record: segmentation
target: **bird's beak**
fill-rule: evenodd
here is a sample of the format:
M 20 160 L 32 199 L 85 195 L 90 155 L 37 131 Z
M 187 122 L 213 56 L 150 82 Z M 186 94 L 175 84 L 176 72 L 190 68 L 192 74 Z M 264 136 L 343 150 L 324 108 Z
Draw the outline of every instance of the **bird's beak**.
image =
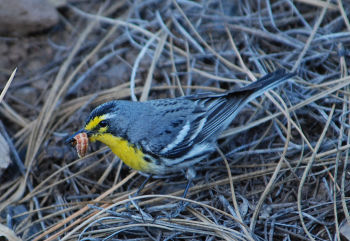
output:
M 78 131 L 65 140 L 65 144 L 68 144 L 66 145 L 70 144 L 74 146 L 76 143 L 75 144 L 76 140 L 73 138 L 77 135 L 81 133 L 84 133 L 85 132 L 89 138 L 92 134 L 92 132 L 90 131 L 84 130 L 86 129 L 82 129 Z

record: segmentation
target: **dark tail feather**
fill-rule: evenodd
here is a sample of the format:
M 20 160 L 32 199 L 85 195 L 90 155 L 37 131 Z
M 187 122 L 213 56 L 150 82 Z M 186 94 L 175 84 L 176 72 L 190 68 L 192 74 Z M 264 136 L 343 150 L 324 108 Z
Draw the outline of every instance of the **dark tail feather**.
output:
M 201 93 L 194 95 L 189 96 L 185 96 L 184 98 L 196 100 L 194 99 L 205 99 L 212 98 L 229 97 L 231 94 L 234 98 L 242 94 L 246 95 L 253 92 L 252 99 L 262 94 L 266 91 L 275 87 L 282 83 L 286 80 L 296 75 L 296 73 L 286 73 L 286 71 L 282 69 L 279 69 L 274 72 L 270 73 L 266 75 L 254 82 L 244 87 L 232 90 L 222 93 L 218 94 L 212 93 Z
M 252 91 L 256 92 L 257 91 L 258 93 L 262 92 L 261 94 L 266 91 L 277 86 L 282 83 L 286 80 L 296 75 L 296 73 L 288 73 L 283 69 L 279 69 L 274 72 L 270 73 L 266 75 L 254 82 L 246 86 L 239 89 L 226 92 L 226 94 L 234 94 L 238 92 Z M 255 95 L 258 96 L 260 95 Z
M 230 124 L 244 106 L 246 104 L 257 97 L 261 95 L 265 92 L 277 86 L 295 75 L 295 73 L 287 73 L 283 70 L 278 70 L 274 72 L 266 75 L 255 82 L 245 87 L 220 94 L 203 95 L 196 98 L 199 99 L 208 106 L 207 112 L 208 114 L 206 123 L 200 135 L 198 141 L 203 141 L 213 136 L 217 135 Z

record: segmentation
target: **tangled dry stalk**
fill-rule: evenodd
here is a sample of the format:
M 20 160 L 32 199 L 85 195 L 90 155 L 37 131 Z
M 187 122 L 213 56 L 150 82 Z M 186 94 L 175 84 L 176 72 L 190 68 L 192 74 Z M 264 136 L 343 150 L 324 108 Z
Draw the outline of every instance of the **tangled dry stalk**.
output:
M 124 1 L 72 2 L 64 11 L 62 27 L 48 36 L 51 61 L 33 73 L 24 72 L 15 77 L 0 105 L 1 119 L 1 132 L 9 144 L 15 165 L 2 176 L 0 189 L 1 231 L 13 239 L 34 240 L 116 240 L 122 239 L 157 240 L 191 239 L 197 240 L 339 240 L 350 222 L 349 211 L 350 176 L 347 170 L 350 144 L 350 81 L 348 68 L 350 40 L 349 1 L 298 0 L 294 1 L 206 1 L 168 0 Z M 84 158 L 78 160 L 75 151 L 62 143 L 64 138 L 79 128 L 92 107 L 112 99 L 144 100 L 185 95 L 201 91 L 222 91 L 246 84 L 260 76 L 277 68 L 298 72 L 298 76 L 278 89 L 269 92 L 246 107 L 228 130 L 220 137 L 218 153 L 196 165 L 197 175 L 186 199 L 190 203 L 178 218 L 169 218 L 169 214 L 178 204 L 186 181 L 181 173 L 165 179 L 153 179 L 137 197 L 132 196 L 145 178 L 123 165 L 107 148 L 98 145 Z M 28 85 L 39 91 L 38 97 L 31 105 L 14 97 L 15 91 Z

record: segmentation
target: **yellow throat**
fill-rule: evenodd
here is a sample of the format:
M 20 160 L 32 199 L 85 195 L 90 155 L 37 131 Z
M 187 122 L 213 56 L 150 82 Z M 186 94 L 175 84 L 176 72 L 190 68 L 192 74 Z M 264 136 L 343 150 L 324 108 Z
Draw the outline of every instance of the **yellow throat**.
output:
M 150 164 L 144 160 L 144 156 L 141 150 L 136 147 L 128 142 L 128 141 L 122 138 L 113 136 L 114 135 L 107 133 L 103 133 L 105 134 L 98 134 L 91 137 L 90 136 L 90 141 L 95 142 L 95 141 L 99 141 L 105 144 L 111 149 L 113 153 L 119 157 L 125 164 L 134 169 L 141 171 L 145 171 L 149 170 Z

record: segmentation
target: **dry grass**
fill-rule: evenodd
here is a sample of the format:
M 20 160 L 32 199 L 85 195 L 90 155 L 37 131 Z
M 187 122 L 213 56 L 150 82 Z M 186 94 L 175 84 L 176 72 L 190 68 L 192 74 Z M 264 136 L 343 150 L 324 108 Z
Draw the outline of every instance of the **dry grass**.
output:
M 43 58 L 45 65 L 30 71 L 19 67 L 10 87 L 5 86 L 9 75 L 0 83 L 6 94 L 0 105 L 1 120 L 0 131 L 7 138 L 14 163 L 1 178 L 0 195 L 1 230 L 9 231 L 7 238 L 17 236 L 25 240 L 116 240 L 120 239 L 155 240 L 191 239 L 198 240 L 341 240 L 341 223 L 350 222 L 349 211 L 350 177 L 347 169 L 350 144 L 350 97 L 348 69 L 350 40 L 349 2 L 312 0 L 288 1 L 208 1 L 198 2 L 169 0 L 165 1 L 141 1 L 73 2 L 62 10 L 62 27 L 47 35 L 45 51 L 51 53 Z M 125 166 L 103 146 L 95 145 L 88 156 L 78 160 L 73 149 L 63 144 L 65 137 L 79 129 L 92 107 L 112 99 L 144 100 L 185 95 L 202 91 L 222 91 L 243 85 L 278 67 L 298 72 L 298 76 L 278 89 L 269 92 L 246 107 L 232 125 L 220 138 L 218 152 L 196 166 L 197 175 L 186 199 L 190 205 L 176 218 L 169 218 L 169 214 L 177 207 L 186 182 L 183 174 L 176 174 L 165 179 L 152 179 L 137 197 L 132 196 L 145 177 Z M 22 99 L 15 92 L 25 87 L 33 88 L 37 94 L 32 103 Z

